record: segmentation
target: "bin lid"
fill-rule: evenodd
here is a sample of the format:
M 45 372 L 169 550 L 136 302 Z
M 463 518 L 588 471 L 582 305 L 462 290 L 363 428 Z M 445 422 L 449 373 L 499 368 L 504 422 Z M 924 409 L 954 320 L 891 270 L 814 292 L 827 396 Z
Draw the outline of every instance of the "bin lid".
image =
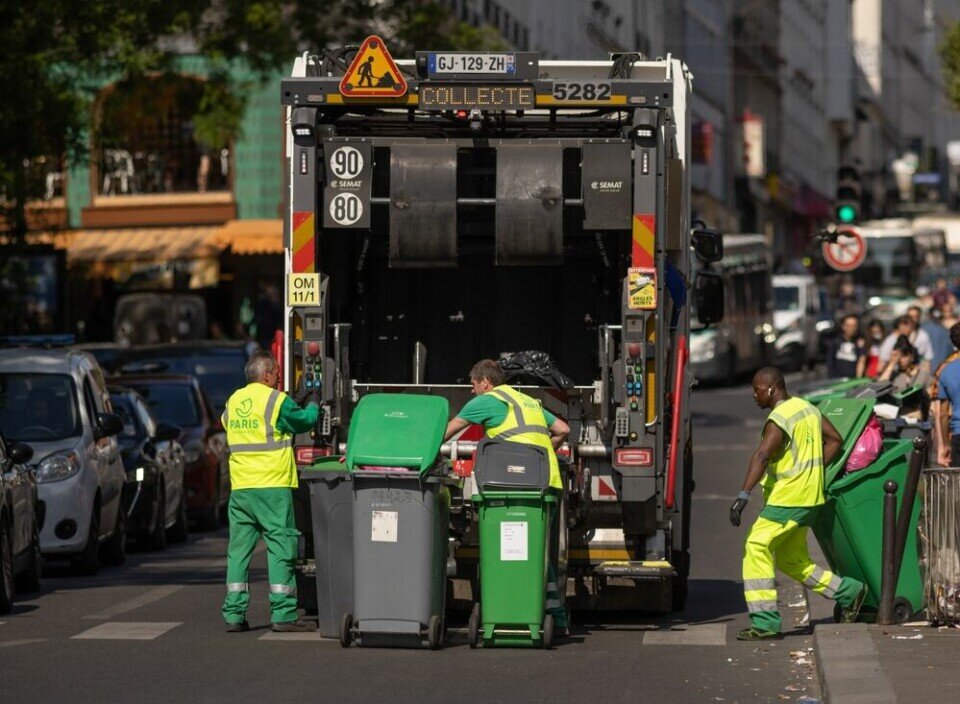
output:
M 812 403 L 820 401 L 827 397 L 838 397 L 843 396 L 852 390 L 857 390 L 863 387 L 871 384 L 874 380 L 867 378 L 854 378 L 852 379 L 830 380 L 826 382 L 817 382 L 801 390 L 799 395 Z
M 829 467 L 825 467 L 825 485 L 829 486 L 836 476 L 843 473 L 843 469 L 858 439 L 866 427 L 873 410 L 875 400 L 867 398 L 861 399 L 831 398 L 824 400 L 817 404 L 821 414 L 831 422 L 843 439 L 840 454 Z
M 370 394 L 362 398 L 353 413 L 348 438 L 346 464 L 351 471 L 367 466 L 416 468 L 423 473 L 430 469 L 436 461 L 449 417 L 449 403 L 444 397 L 415 394 Z

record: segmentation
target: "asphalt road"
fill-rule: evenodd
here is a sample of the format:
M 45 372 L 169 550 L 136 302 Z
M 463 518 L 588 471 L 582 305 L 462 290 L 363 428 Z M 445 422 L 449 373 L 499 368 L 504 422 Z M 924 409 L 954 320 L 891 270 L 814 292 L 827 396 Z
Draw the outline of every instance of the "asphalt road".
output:
M 133 553 L 124 567 L 104 569 L 96 578 L 80 578 L 57 566 L 47 570 L 41 594 L 19 600 L 12 615 L 0 618 L 0 697 L 3 701 L 58 702 L 281 702 L 306 700 L 411 702 L 458 701 L 565 702 L 766 702 L 815 700 L 819 697 L 808 629 L 798 627 L 780 642 L 739 643 L 734 635 L 748 624 L 739 581 L 742 540 L 746 530 L 730 527 L 726 510 L 740 486 L 748 457 L 757 440 L 764 413 L 754 406 L 748 387 L 695 390 L 695 494 L 693 520 L 691 590 L 687 610 L 669 617 L 594 623 L 576 618 L 572 636 L 553 650 L 469 650 L 464 629 L 453 629 L 446 648 L 440 652 L 350 648 L 311 636 L 270 633 L 265 562 L 262 550 L 254 559 L 250 633 L 226 634 L 218 611 L 224 591 L 226 531 L 193 534 L 189 542 L 160 553 Z M 782 577 L 780 595 L 786 629 L 804 616 L 802 589 Z M 831 604 L 812 596 L 814 622 L 829 617 Z M 752 520 L 760 508 L 753 502 L 744 518 Z

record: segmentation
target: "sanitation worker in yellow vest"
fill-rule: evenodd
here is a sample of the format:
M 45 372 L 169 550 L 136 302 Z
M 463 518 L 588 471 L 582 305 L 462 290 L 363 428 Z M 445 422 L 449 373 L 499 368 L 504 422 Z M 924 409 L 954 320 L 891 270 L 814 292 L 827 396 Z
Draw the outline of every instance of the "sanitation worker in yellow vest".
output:
M 765 505 L 747 536 L 743 564 L 744 589 L 751 625 L 738 633 L 738 640 L 761 640 L 781 637 L 781 617 L 777 608 L 775 568 L 821 595 L 835 600 L 842 607 L 842 622 L 852 622 L 857 619 L 866 594 L 866 586 L 854 579 L 837 575 L 814 564 L 807 550 L 807 533 L 816 508 L 824 503 L 824 468 L 838 456 L 843 441 L 834 426 L 810 402 L 788 395 L 782 372 L 773 367 L 765 367 L 753 377 L 754 399 L 761 409 L 772 409 L 763 428 L 760 445 L 751 458 L 742 490 L 730 509 L 730 521 L 736 527 L 740 526 L 742 513 L 756 484 L 762 483 Z
M 473 423 L 484 426 L 486 436 L 541 447 L 547 451 L 550 465 L 550 488 L 559 493 L 564 489 L 555 451 L 564 441 L 571 430 L 567 424 L 542 407 L 539 401 L 504 384 L 504 372 L 495 360 L 487 359 L 476 362 L 470 373 L 472 392 L 476 397 L 467 403 L 448 424 L 445 434 L 446 441 Z M 568 620 L 558 587 L 554 566 L 549 564 L 546 607 L 553 616 L 555 625 L 563 635 L 568 628 Z
M 248 385 L 232 394 L 227 403 L 222 419 L 230 452 L 231 494 L 228 509 L 230 533 L 227 561 L 227 591 L 222 610 L 228 632 L 243 632 L 249 630 L 246 613 L 249 602 L 248 571 L 251 556 L 260 538 L 266 541 L 272 630 L 280 632 L 314 632 L 316 624 L 298 619 L 294 567 L 299 533 L 295 527 L 292 494 L 298 483 L 292 444 L 292 435 L 308 431 L 316 425 L 319 413 L 317 391 L 313 392 L 308 406 L 303 409 L 277 387 L 279 372 L 276 360 L 268 353 L 257 352 L 246 363 L 245 372 Z

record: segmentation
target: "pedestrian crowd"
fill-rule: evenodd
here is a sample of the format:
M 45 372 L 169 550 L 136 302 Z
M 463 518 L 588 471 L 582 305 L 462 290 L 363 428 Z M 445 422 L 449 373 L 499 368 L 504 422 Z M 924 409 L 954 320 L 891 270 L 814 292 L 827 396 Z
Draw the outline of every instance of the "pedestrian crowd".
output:
M 828 344 L 826 351 L 827 375 L 832 378 L 867 378 L 890 382 L 892 394 L 903 394 L 911 389 L 919 390 L 901 409 L 901 416 L 931 421 L 938 462 L 943 466 L 949 466 L 955 457 L 960 462 L 960 320 L 957 315 L 958 298 L 955 292 L 948 288 L 945 280 L 939 280 L 932 292 L 920 301 L 928 303 L 926 320 L 921 305 L 911 305 L 906 314 L 896 319 L 889 333 L 880 319 L 869 319 L 863 327 L 861 317 L 849 312 L 840 319 L 839 335 Z

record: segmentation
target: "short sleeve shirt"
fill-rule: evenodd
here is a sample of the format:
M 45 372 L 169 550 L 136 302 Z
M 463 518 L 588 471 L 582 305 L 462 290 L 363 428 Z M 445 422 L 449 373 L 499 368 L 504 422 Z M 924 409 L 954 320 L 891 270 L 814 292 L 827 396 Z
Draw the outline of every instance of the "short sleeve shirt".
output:
M 506 420 L 508 409 L 507 404 L 489 394 L 483 394 L 472 399 L 457 413 L 457 417 L 470 422 L 482 425 L 487 429 L 499 426 Z M 557 420 L 556 416 L 541 407 L 548 427 Z
M 952 433 L 960 433 L 960 359 L 945 366 L 940 374 L 938 382 L 938 400 L 948 400 L 952 405 L 953 410 L 950 422 L 950 429 Z

